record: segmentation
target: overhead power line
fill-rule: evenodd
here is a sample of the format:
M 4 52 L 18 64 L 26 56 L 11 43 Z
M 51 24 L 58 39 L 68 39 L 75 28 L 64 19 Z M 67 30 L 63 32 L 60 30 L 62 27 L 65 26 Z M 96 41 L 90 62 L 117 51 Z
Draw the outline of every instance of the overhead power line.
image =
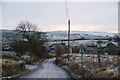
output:
M 68 5 L 68 0 L 65 0 L 65 4 L 66 16 L 67 20 L 70 20 L 69 12 Z

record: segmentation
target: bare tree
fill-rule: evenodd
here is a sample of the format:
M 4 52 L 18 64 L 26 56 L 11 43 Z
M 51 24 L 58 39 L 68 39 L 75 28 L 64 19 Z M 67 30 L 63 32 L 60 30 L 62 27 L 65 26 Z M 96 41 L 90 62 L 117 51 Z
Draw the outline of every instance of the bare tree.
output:
M 65 53 L 65 46 L 61 44 L 57 44 L 55 49 L 56 53 L 56 57 L 58 58 L 59 57 L 63 54 Z
M 29 51 L 32 55 L 36 55 L 40 57 L 42 57 L 43 53 L 44 55 L 45 49 L 46 49 L 44 45 L 46 38 L 44 33 L 43 32 L 39 32 L 37 28 L 37 25 L 31 23 L 27 21 L 25 22 L 21 22 L 16 29 L 18 35 L 19 34 L 20 35 L 19 40 L 18 38 L 17 42 L 21 42 L 21 41 L 25 43 L 21 43 L 21 46 L 20 44 L 18 48 L 17 51 L 21 49 L 18 49 L 23 46 L 24 44 L 25 48 L 23 52 Z M 13 47 L 14 50 L 16 50 L 16 49 L 17 48 Z M 16 46 L 18 46 L 17 44 Z
M 36 33 L 38 32 L 37 29 L 37 25 L 31 23 L 27 21 L 25 22 L 20 22 L 20 23 L 16 29 L 16 31 L 18 31 L 22 37 L 23 38 L 25 38 L 29 40 L 29 38 L 34 37 L 35 37 Z

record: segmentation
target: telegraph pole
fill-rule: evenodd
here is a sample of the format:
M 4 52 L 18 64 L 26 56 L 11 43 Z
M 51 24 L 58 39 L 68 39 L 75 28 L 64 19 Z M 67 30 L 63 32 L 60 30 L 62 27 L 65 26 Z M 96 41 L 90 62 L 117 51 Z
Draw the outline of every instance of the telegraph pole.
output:
M 70 48 L 70 20 L 68 20 L 68 63 L 69 65 L 69 60 Z
M 70 47 L 70 20 L 68 8 L 68 2 L 69 1 L 65 0 L 65 3 L 66 15 L 68 22 L 68 65 L 69 63 L 69 59 Z

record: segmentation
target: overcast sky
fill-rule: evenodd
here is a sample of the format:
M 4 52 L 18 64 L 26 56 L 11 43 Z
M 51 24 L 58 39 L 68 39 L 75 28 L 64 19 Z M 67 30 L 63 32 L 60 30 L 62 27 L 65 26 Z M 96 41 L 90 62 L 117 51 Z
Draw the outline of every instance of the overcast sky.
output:
M 67 30 L 67 21 L 65 9 L 65 3 L 63 2 L 3 2 L 2 5 L 2 20 L 3 22 L 2 29 L 15 29 L 21 20 L 22 21 L 28 21 L 38 25 L 39 30 L 46 31 L 54 31 Z M 118 28 L 118 3 L 116 2 L 69 2 L 68 4 L 69 14 L 71 22 L 71 30 L 78 31 L 97 31 L 112 32 L 116 32 L 117 34 Z

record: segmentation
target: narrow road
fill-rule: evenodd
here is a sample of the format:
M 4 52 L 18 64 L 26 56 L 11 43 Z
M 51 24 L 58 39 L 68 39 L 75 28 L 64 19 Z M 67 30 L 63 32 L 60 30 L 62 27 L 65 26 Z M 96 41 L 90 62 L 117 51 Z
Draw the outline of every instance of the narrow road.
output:
M 57 66 L 55 63 L 55 58 L 53 59 L 54 58 L 50 59 L 44 60 L 40 65 L 39 64 L 37 68 L 25 75 L 20 77 L 21 78 L 71 78 L 69 74 L 63 69 L 62 68 Z

